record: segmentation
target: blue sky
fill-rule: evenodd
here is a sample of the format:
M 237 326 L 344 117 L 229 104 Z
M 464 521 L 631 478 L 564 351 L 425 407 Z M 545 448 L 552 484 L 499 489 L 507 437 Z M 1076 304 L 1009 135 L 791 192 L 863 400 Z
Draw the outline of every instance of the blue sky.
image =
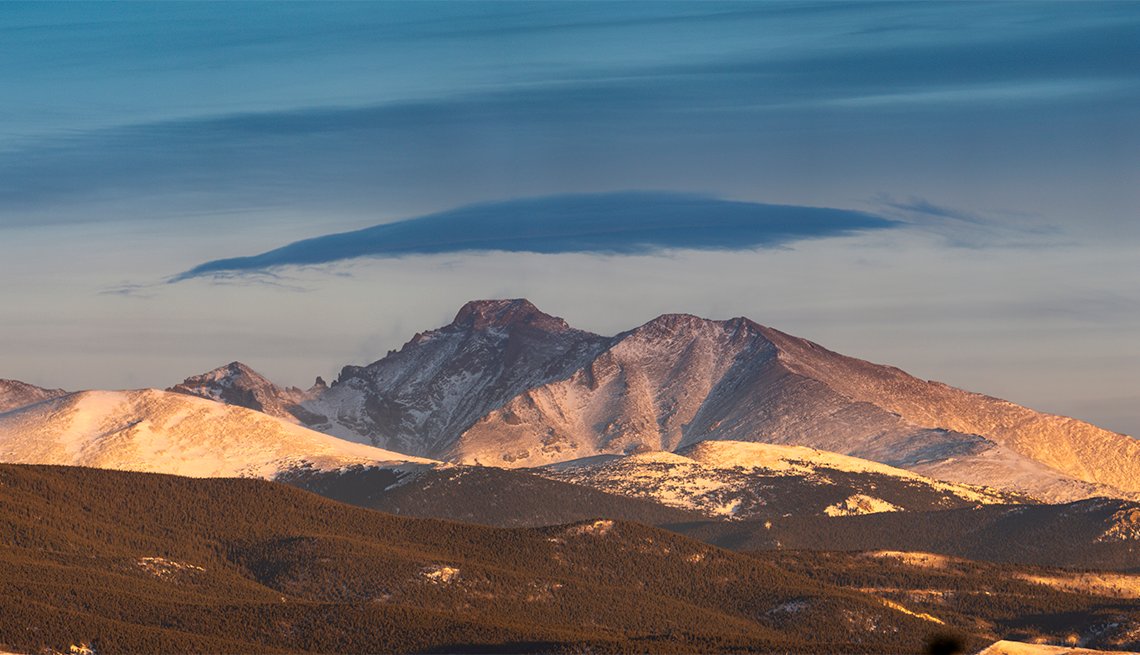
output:
M 670 310 L 725 317 L 742 314 L 854 355 L 896 364 L 918 374 L 1140 434 L 1140 376 L 1140 219 L 1140 4 L 1134 3 L 508 3 L 123 3 L 3 4 L 0 14 L 0 272 L 8 282 L 0 315 L 2 376 L 65 387 L 166 385 L 206 368 L 240 358 L 285 383 L 304 384 L 349 362 L 369 362 L 417 331 L 441 323 L 468 297 L 526 295 L 582 327 L 615 332 Z M 722 252 L 707 253 L 709 230 L 679 230 L 652 248 L 571 247 L 491 254 L 435 245 L 395 259 L 328 259 L 316 266 L 271 266 L 165 284 L 170 278 L 211 261 L 256 256 L 299 241 L 455 211 L 491 249 L 519 250 L 469 207 L 533 207 L 535 225 L 547 225 L 561 198 L 634 192 L 646 199 L 682 194 L 707 199 L 703 214 L 721 216 L 717 207 L 784 205 L 890 220 L 889 227 L 806 231 L 768 241 L 750 236 Z M 626 217 L 657 211 L 648 200 Z

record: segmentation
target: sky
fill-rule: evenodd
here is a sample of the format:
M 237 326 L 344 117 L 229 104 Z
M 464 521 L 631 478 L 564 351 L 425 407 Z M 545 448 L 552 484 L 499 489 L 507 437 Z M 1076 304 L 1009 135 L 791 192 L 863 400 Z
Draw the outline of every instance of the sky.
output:
M 723 319 L 743 315 L 850 355 L 1140 436 L 1140 3 L 809 3 L 332 3 L 182 3 L 3 3 L 0 18 L 0 376 L 67 389 L 164 386 L 235 359 L 282 383 L 305 386 L 347 364 L 372 362 L 421 331 L 447 323 L 464 300 L 522 296 L 578 327 L 612 335 L 670 311 Z

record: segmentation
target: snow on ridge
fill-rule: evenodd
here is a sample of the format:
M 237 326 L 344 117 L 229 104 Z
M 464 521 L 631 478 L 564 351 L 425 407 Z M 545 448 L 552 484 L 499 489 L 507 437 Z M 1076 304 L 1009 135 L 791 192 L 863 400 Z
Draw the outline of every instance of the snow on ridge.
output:
M 733 467 L 761 468 L 773 471 L 810 472 L 821 467 L 850 472 L 873 473 L 918 479 L 924 477 L 909 471 L 868 460 L 809 447 L 756 442 L 724 441 L 709 440 L 700 442 L 684 450 L 690 459 L 718 468 Z
M 0 461 L 15 463 L 73 465 L 175 474 L 193 477 L 258 477 L 270 479 L 294 469 L 338 470 L 350 466 L 377 466 L 411 462 L 435 464 L 431 461 L 338 439 L 247 408 L 223 404 L 193 396 L 151 389 L 125 391 L 88 391 L 76 393 L 0 416 Z
M 771 444 L 757 442 L 703 441 L 682 451 L 692 460 L 717 468 L 743 467 L 796 475 L 807 475 L 818 474 L 821 468 L 853 473 L 872 473 L 918 482 L 968 501 L 986 504 L 997 504 L 1011 502 L 1009 495 L 980 486 L 952 483 L 934 479 L 903 469 L 864 459 L 808 447 Z
M 651 500 L 667 506 L 697 511 L 713 517 L 738 519 L 756 515 L 769 502 L 767 488 L 778 479 L 799 479 L 805 487 L 822 488 L 836 487 L 830 477 L 838 473 L 887 477 L 950 503 L 992 504 L 1014 502 L 1008 495 L 984 488 L 946 483 L 874 462 L 805 447 L 709 440 L 685 449 L 680 453 L 654 451 L 619 457 L 596 457 L 533 469 L 540 475 L 596 488 L 606 492 Z M 827 506 L 810 507 L 806 510 L 829 516 L 843 516 L 882 512 L 901 511 L 907 508 L 872 494 L 877 482 L 872 477 L 865 485 L 867 492 L 849 492 L 842 499 Z

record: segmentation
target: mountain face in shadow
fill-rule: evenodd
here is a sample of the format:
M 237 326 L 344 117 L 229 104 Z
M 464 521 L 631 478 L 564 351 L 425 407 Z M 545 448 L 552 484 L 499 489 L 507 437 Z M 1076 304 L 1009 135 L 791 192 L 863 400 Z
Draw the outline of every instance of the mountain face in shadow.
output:
M 933 625 L 875 597 L 792 574 L 761 559 L 724 550 L 657 529 L 606 519 L 543 528 L 507 530 L 442 521 L 403 518 L 344 505 L 286 486 L 258 480 L 188 478 L 79 468 L 0 465 L 0 645 L 28 653 L 86 643 L 103 653 L 234 652 L 818 652 L 918 652 Z M 967 629 L 959 631 L 978 645 L 985 641 Z

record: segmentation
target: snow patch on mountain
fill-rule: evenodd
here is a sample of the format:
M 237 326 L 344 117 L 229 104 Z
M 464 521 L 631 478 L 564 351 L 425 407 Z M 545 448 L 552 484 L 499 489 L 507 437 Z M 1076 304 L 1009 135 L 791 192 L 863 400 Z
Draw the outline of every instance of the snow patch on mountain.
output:
M 796 508 L 807 513 L 835 516 L 891 511 L 1019 502 L 1027 499 L 981 487 L 955 485 L 919 476 L 911 472 L 860 459 L 804 447 L 709 440 L 678 452 L 656 451 L 617 458 L 595 457 L 533 469 L 542 476 L 588 486 L 610 493 L 651 500 L 672 507 L 699 511 L 711 517 L 735 519 L 764 514 L 779 493 L 792 495 Z M 915 507 L 909 507 L 901 500 L 891 502 L 879 496 L 891 486 L 895 497 L 912 500 Z M 823 493 L 800 493 L 823 489 Z
M 864 494 L 854 494 L 841 502 L 829 506 L 824 509 L 824 514 L 834 517 L 839 516 L 852 516 L 884 512 L 902 511 L 904 509 L 883 500 Z
M 1014 496 L 981 486 L 949 483 L 917 474 L 907 470 L 882 464 L 877 462 L 807 447 L 748 442 L 707 441 L 696 444 L 685 450 L 686 455 L 694 460 L 712 467 L 760 469 L 775 474 L 810 476 L 819 474 L 820 469 L 829 469 L 853 473 L 869 473 L 916 481 L 922 484 L 964 500 L 984 504 L 992 504 L 1019 501 Z
M 258 477 L 271 479 L 284 472 L 299 469 L 335 470 L 350 466 L 389 466 L 410 462 L 429 464 L 434 462 L 337 439 L 246 408 L 222 404 L 182 394 L 147 389 L 132 391 L 91 391 L 75 393 L 0 415 L 0 461 L 11 463 L 74 465 L 165 473 L 197 477 Z

